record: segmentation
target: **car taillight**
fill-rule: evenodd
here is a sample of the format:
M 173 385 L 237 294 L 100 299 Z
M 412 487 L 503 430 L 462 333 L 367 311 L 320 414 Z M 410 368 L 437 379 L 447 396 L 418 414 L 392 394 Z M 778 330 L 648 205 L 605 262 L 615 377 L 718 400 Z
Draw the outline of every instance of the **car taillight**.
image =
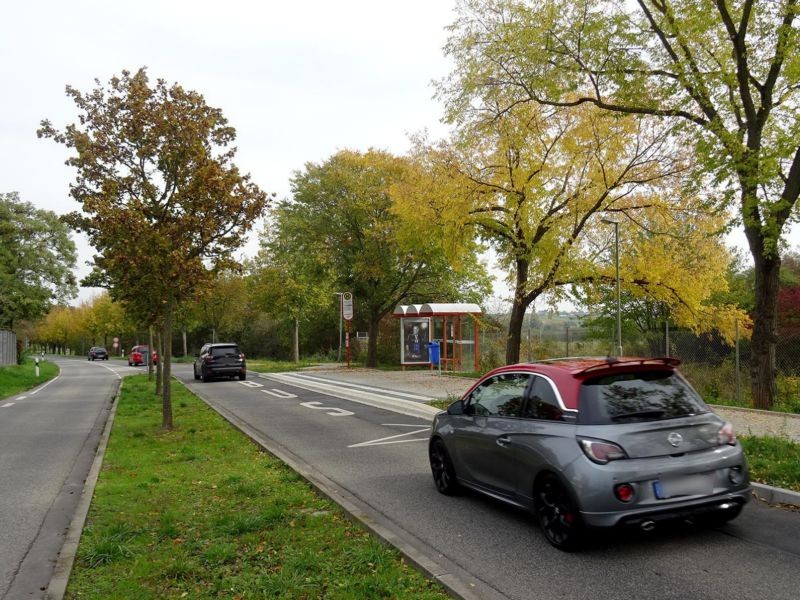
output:
M 628 483 L 623 483 L 615 486 L 614 489 L 615 496 L 621 501 L 626 503 L 631 501 L 635 495 L 635 491 L 632 485 Z
M 204 358 L 204 362 L 209 363 L 214 361 L 214 356 L 212 355 L 206 355 Z
M 245 358 L 245 355 L 242 353 L 239 354 L 239 359 L 242 360 L 246 359 Z
M 578 441 L 583 451 L 589 459 L 598 464 L 606 464 L 613 460 L 625 459 L 627 456 L 622 448 L 616 444 L 606 441 L 587 438 L 578 438 Z
M 718 445 L 736 445 L 736 436 L 733 430 L 732 423 L 726 422 L 720 429 L 718 433 Z

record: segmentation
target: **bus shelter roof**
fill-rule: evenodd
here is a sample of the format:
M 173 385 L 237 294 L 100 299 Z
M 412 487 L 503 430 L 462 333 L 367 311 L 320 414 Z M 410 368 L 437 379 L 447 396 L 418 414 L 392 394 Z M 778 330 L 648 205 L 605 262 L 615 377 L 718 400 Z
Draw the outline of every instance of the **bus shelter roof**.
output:
M 479 305 L 471 303 L 429 303 L 427 304 L 403 305 L 398 305 L 393 312 L 393 316 L 400 318 L 405 317 L 413 317 L 418 316 L 422 317 L 439 316 L 470 315 L 474 315 L 483 314 Z

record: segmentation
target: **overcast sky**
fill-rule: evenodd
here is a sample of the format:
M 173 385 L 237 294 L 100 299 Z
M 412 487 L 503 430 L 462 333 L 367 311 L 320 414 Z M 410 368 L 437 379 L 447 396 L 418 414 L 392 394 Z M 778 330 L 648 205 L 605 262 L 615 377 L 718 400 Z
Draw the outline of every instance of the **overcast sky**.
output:
M 446 38 L 445 28 L 453 18 L 452 0 L 406 0 L 392 3 L 379 0 L 295 0 L 291 2 L 230 0 L 224 3 L 203 0 L 31 2 L 0 0 L 0 80 L 4 85 L 0 100 L 0 192 L 18 191 L 24 200 L 61 214 L 80 208 L 67 194 L 75 172 L 63 164 L 68 150 L 50 140 L 37 140 L 35 132 L 41 119 L 48 118 L 58 129 L 77 120 L 77 109 L 64 92 L 67 83 L 85 92 L 124 69 L 133 71 L 145 65 L 152 80 L 159 77 L 203 93 L 209 105 L 221 108 L 238 135 L 237 165 L 266 191 L 288 196 L 290 175 L 309 161 L 320 162 L 343 148 L 362 150 L 375 147 L 402 154 L 409 148 L 408 134 L 427 128 L 435 133 L 445 131 L 439 122 L 443 109 L 433 98 L 432 80 L 445 76 L 450 68 L 441 50 Z M 89 271 L 82 265 L 92 257 L 91 247 L 79 240 L 81 275 Z
M 68 150 L 50 140 L 37 140 L 35 132 L 41 119 L 49 118 L 58 129 L 77 120 L 77 109 L 63 92 L 67 83 L 85 92 L 124 69 L 133 71 L 145 65 L 152 80 L 159 77 L 203 93 L 209 105 L 221 108 L 238 135 L 238 164 L 263 190 L 287 197 L 291 173 L 309 162 L 320 162 L 342 148 L 365 150 L 371 146 L 403 154 L 408 148 L 408 134 L 427 128 L 436 136 L 445 132 L 439 121 L 443 107 L 433 99 L 432 80 L 444 77 L 451 67 L 442 52 L 456 0 L 335 0 L 253 1 L 163 0 L 46 1 L 0 0 L 0 82 L 0 192 L 18 191 L 22 199 L 60 214 L 79 209 L 67 192 L 75 172 L 63 165 Z M 80 275 L 85 276 L 92 249 L 78 238 Z M 796 249 L 800 247 L 800 236 L 796 230 L 791 242 Z M 252 241 L 247 252 L 256 251 Z

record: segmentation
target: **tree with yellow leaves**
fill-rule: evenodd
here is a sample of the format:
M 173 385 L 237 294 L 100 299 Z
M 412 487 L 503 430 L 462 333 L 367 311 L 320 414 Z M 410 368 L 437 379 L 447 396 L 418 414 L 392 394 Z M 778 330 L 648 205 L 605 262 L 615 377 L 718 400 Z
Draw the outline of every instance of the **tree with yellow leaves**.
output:
M 477 236 L 494 249 L 514 291 L 506 350 L 506 362 L 518 362 L 522 324 L 526 308 L 540 296 L 563 297 L 568 285 L 595 285 L 613 280 L 590 242 L 606 226 L 599 222 L 602 214 L 621 214 L 633 226 L 684 213 L 695 219 L 703 212 L 687 212 L 669 196 L 676 192 L 674 181 L 689 169 L 684 156 L 653 122 L 626 117 L 610 117 L 596 110 L 542 109 L 530 103 L 503 110 L 499 101 L 463 117 L 449 142 L 433 144 L 418 138 L 416 148 L 417 178 L 397 192 L 399 210 L 412 229 L 436 222 L 453 258 L 458 255 L 461 244 Z M 724 263 L 717 269 L 700 260 L 684 279 L 667 280 L 655 272 L 649 277 L 646 264 L 630 263 L 630 275 L 624 283 L 633 290 L 665 299 L 691 327 L 712 327 L 711 313 L 700 309 L 711 288 L 704 273 L 724 285 Z M 714 229 L 716 223 L 697 228 L 695 232 Z M 668 265 L 668 248 L 661 246 Z M 704 292 L 694 288 L 702 281 Z M 654 246 L 664 242 L 654 237 Z

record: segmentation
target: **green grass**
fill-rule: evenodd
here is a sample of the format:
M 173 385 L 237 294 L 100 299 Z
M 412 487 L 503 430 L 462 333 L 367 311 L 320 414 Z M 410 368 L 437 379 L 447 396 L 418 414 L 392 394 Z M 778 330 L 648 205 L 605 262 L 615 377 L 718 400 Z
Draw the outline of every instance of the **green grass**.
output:
M 320 360 L 306 359 L 302 359 L 298 362 L 290 361 L 280 361 L 260 359 L 247 359 L 247 369 L 263 373 L 270 373 L 294 371 L 300 369 L 314 366 L 322 364 Z
M 800 492 L 800 444 L 784 438 L 772 436 L 761 437 L 747 436 L 738 436 L 745 452 L 750 470 L 751 480 L 776 487 Z
M 40 373 L 38 379 L 35 372 L 35 363 L 33 359 L 26 358 L 22 365 L 13 365 L 0 367 L 0 399 L 7 398 L 34 387 L 55 377 L 59 372 L 58 366 L 51 362 L 41 360 L 39 369 Z
M 320 497 L 304 480 L 278 460 L 258 450 L 252 443 L 178 383 L 172 384 L 176 430 L 161 431 L 160 399 L 154 396 L 145 375 L 125 379 L 112 434 L 67 591 L 67 599 L 269 598 L 332 599 L 389 598 L 444 599 L 448 595 L 404 562 L 399 554 L 350 521 L 333 503 Z

